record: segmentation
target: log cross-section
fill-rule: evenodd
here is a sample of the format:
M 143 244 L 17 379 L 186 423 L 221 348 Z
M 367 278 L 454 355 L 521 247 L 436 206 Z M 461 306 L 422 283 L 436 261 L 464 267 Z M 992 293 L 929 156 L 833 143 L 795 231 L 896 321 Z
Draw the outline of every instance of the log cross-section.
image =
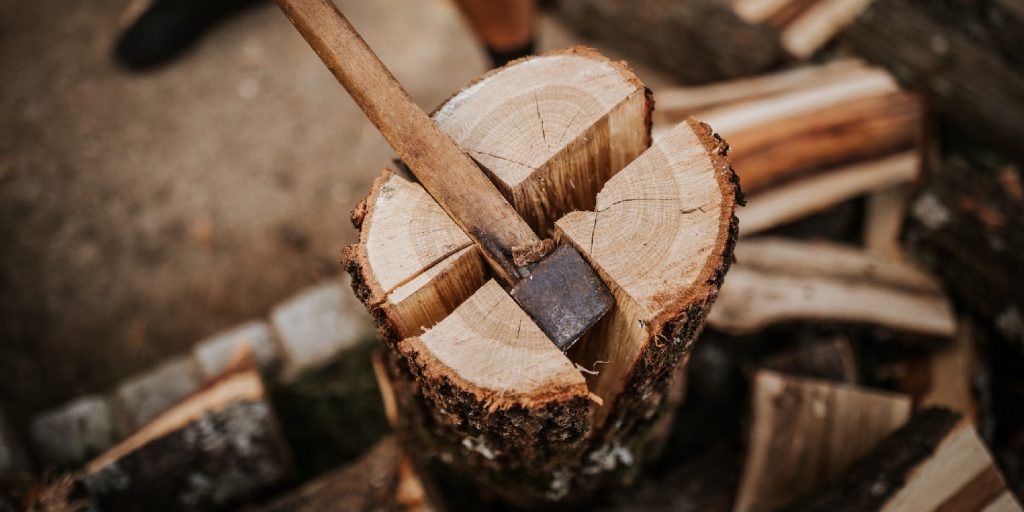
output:
M 687 121 L 650 149 L 651 94 L 623 63 L 611 62 L 590 49 L 576 48 L 521 60 L 485 75 L 442 105 L 433 115 L 438 124 L 476 160 L 518 211 L 537 230 L 576 247 L 616 297 L 614 308 L 569 355 L 560 353 L 490 275 L 475 246 L 417 184 L 385 171 L 353 213 L 360 240 L 345 251 L 345 262 L 357 294 L 374 316 L 389 350 L 386 367 L 394 395 L 400 436 L 420 458 L 434 455 L 512 501 L 523 504 L 585 498 L 610 482 L 623 482 L 634 476 L 668 401 L 669 387 L 702 325 L 728 267 L 737 230 L 738 183 L 725 154 L 728 146 L 698 121 Z

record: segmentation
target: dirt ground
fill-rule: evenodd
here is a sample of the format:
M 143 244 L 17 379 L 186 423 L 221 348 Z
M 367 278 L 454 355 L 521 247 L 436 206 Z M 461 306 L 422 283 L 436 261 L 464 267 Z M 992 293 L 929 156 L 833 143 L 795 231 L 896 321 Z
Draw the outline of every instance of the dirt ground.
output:
M 88 391 L 102 390 L 124 376 L 228 326 L 262 314 L 291 293 L 339 270 L 338 255 L 355 236 L 347 215 L 391 155 L 391 151 L 275 6 L 268 3 L 220 27 L 178 62 L 154 72 L 134 75 L 117 68 L 108 53 L 129 0 L 59 1 L 10 1 L 0 16 L 0 360 L 0 398 L 12 410 L 25 413 Z M 431 109 L 485 69 L 485 58 L 452 4 L 445 0 L 339 0 L 340 7 L 423 108 Z M 571 45 L 576 39 L 546 14 L 540 24 L 542 50 Z M 637 72 L 653 87 L 665 79 L 641 67 Z

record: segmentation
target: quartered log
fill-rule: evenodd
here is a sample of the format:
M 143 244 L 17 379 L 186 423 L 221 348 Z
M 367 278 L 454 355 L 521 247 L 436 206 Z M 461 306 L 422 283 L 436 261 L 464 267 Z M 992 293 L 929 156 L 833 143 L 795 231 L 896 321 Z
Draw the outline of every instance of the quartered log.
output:
M 518 502 L 582 499 L 607 481 L 628 481 L 638 469 L 651 430 L 664 408 L 669 383 L 696 336 L 731 259 L 738 189 L 721 141 L 699 122 L 686 121 L 650 149 L 650 99 L 645 88 L 624 64 L 611 62 L 589 50 L 575 49 L 523 60 L 488 74 L 453 97 L 433 114 L 436 122 L 477 160 L 514 206 L 540 232 L 552 232 L 561 242 L 573 244 L 616 296 L 616 308 L 566 355 L 558 351 L 485 269 L 473 244 L 418 185 L 386 172 L 352 215 L 361 236 L 345 255 L 357 294 L 374 316 L 389 349 L 389 364 L 403 440 L 416 445 L 418 454 L 437 455 L 505 497 Z
M 931 408 L 919 412 L 903 427 L 882 441 L 841 476 L 836 482 L 801 500 L 786 510 L 809 512 L 837 512 L 871 510 L 886 512 L 902 511 L 1017 512 L 1023 510 L 1019 501 L 1006 487 L 1002 476 L 974 428 L 954 413 L 945 409 Z
M 901 89 L 887 72 L 852 59 L 768 75 L 699 87 L 688 87 L 659 91 L 655 131 L 691 114 L 712 126 L 730 142 L 730 155 L 747 195 L 748 206 L 739 213 L 744 237 L 821 212 L 856 197 L 915 181 L 921 173 L 926 145 L 924 134 L 925 109 L 920 98 Z
M 752 418 L 748 450 L 734 510 L 748 512 L 776 510 L 838 476 L 850 465 L 873 448 L 877 442 L 903 425 L 911 414 L 911 399 L 907 396 L 817 380 L 792 377 L 769 371 L 760 371 L 754 376 Z

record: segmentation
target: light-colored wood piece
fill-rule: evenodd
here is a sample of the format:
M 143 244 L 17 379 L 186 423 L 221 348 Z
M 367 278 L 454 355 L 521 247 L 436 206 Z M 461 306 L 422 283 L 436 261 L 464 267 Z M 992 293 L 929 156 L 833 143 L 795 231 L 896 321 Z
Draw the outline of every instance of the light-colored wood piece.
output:
M 902 260 L 905 256 L 900 238 L 911 193 L 909 185 L 901 185 L 877 190 L 867 196 L 863 238 L 865 248 L 891 259 Z
M 690 113 L 709 124 L 730 142 L 730 154 L 748 200 L 748 207 L 740 210 L 741 234 L 747 236 L 810 216 L 850 199 L 916 180 L 920 176 L 923 157 L 924 106 L 918 97 L 901 91 L 894 79 L 885 71 L 854 59 L 818 66 L 808 66 L 775 74 L 700 87 L 682 88 L 658 94 L 668 106 L 656 116 L 656 139 L 668 128 L 663 125 Z
M 870 197 L 881 195 L 889 197 L 889 190 L 902 189 L 902 185 L 917 179 L 920 175 L 920 158 L 917 152 L 910 151 L 875 160 L 840 167 L 796 181 L 766 190 L 752 198 L 746 207 L 737 212 L 741 223 L 741 236 L 750 236 L 803 218 L 871 191 Z M 898 247 L 898 228 L 895 224 L 902 221 L 902 215 L 890 210 L 891 215 L 872 209 L 878 215 L 868 215 L 870 224 L 866 224 L 865 236 L 873 241 L 867 248 L 890 257 Z
M 912 402 L 908 396 L 809 379 L 791 377 L 769 371 L 760 371 L 754 376 L 752 421 L 748 453 L 734 509 L 740 512 L 770 511 L 787 504 L 809 491 L 841 474 L 847 467 L 873 448 L 877 442 L 904 424 L 910 416 Z
M 649 134 L 635 127 L 648 123 L 650 113 L 645 88 L 624 64 L 610 61 L 589 49 L 578 47 L 532 58 L 513 66 L 501 68 L 483 77 L 448 100 L 433 116 L 436 122 L 487 171 L 504 195 L 538 233 L 548 234 L 557 218 L 571 211 L 592 209 L 597 193 L 606 181 L 650 145 Z
M 720 141 L 713 140 L 706 128 L 691 120 L 678 126 L 607 183 L 599 194 L 595 212 L 574 212 L 558 221 L 559 238 L 573 243 L 601 275 L 616 298 L 617 305 L 606 322 L 599 325 L 599 333 L 573 353 L 574 361 L 598 373 L 588 376 L 593 391 L 604 400 L 605 407 L 597 418 L 599 424 L 622 390 L 643 352 L 655 342 L 667 323 L 678 317 L 687 307 L 706 303 L 713 294 L 715 274 L 721 270 L 730 237 L 735 201 L 733 185 L 714 155 L 724 147 Z
M 784 71 L 758 76 L 699 86 L 690 86 L 659 89 L 656 93 L 657 108 L 654 114 L 655 124 L 678 123 L 687 117 L 712 108 L 738 102 L 767 98 L 805 89 L 811 89 L 854 79 L 863 76 L 885 74 L 880 69 L 871 67 L 860 59 L 841 59 L 820 65 L 807 65 Z
M 873 67 L 871 72 L 857 74 L 845 80 L 823 83 L 820 87 L 808 88 L 799 88 L 753 101 L 739 101 L 693 114 L 698 118 L 710 124 L 725 137 L 735 136 L 747 130 L 752 130 L 770 123 L 781 121 L 798 115 L 817 112 L 849 102 L 867 98 L 871 98 L 899 91 L 898 83 L 888 74 Z
M 380 311 L 389 322 L 387 326 L 401 337 L 416 335 L 441 320 L 485 281 L 484 265 L 475 245 L 421 187 L 385 170 L 373 184 L 370 194 L 357 208 L 353 215 L 361 226 L 360 242 L 348 248 L 345 258 L 363 295 L 362 299 L 370 308 Z
M 534 406 L 536 401 L 547 400 L 558 402 L 589 396 L 585 381 L 569 360 L 552 343 L 496 282 L 491 279 L 441 322 L 420 336 L 406 339 L 399 344 L 400 351 L 419 365 L 430 369 L 426 378 L 456 382 L 460 389 L 472 392 L 489 410 L 516 406 Z
M 737 263 L 733 267 L 708 318 L 710 327 L 732 333 L 750 333 L 777 323 L 807 321 L 866 323 L 926 337 L 949 338 L 956 332 L 956 322 L 949 302 L 934 279 L 907 263 L 890 261 L 861 250 L 825 242 L 802 242 L 769 238 L 747 240 L 736 248 Z
M 970 422 L 977 424 L 978 407 L 973 391 L 973 385 L 977 368 L 978 358 L 974 345 L 973 331 L 974 327 L 968 318 L 962 318 L 956 335 L 949 345 L 940 348 L 930 355 L 924 363 L 924 369 L 928 377 L 929 387 L 917 400 L 920 407 L 938 406 L 945 407 L 960 413 Z
M 761 23 L 766 21 L 789 4 L 794 0 L 732 0 L 732 6 L 733 10 L 740 18 L 749 23 Z
M 807 59 L 823 47 L 859 16 L 870 4 L 874 0 L 818 0 L 783 29 L 781 36 L 781 44 L 790 54 L 799 59 Z

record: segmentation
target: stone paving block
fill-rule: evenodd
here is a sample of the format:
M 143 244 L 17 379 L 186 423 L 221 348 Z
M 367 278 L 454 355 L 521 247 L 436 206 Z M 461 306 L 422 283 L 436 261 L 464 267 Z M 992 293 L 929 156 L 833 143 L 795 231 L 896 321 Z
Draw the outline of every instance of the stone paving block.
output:
M 194 349 L 194 356 L 203 374 L 204 378 L 209 379 L 217 376 L 225 369 L 238 350 L 244 345 L 248 345 L 257 363 L 261 369 L 266 369 L 272 366 L 278 358 L 278 345 L 271 327 L 267 322 L 254 320 L 243 324 L 200 341 Z
M 371 319 L 348 286 L 348 275 L 344 278 L 334 280 L 306 289 L 287 301 L 277 306 L 271 313 L 271 322 L 277 334 L 283 362 L 282 378 L 289 381 L 301 372 L 325 365 L 341 352 L 355 346 L 373 332 Z
M 84 462 L 108 448 L 117 440 L 116 431 L 109 402 L 104 396 L 87 395 L 37 415 L 31 422 L 30 433 L 33 446 L 40 463 L 45 466 L 74 466 Z
M 126 434 L 139 428 L 201 387 L 203 383 L 202 373 L 197 362 L 192 357 L 180 357 L 165 362 L 154 368 L 125 380 L 115 391 L 119 416 L 119 429 Z
M 6 420 L 4 413 L 0 410 L 0 473 L 22 471 L 29 471 L 31 465 L 26 451 L 21 441 L 15 434 L 10 425 Z

